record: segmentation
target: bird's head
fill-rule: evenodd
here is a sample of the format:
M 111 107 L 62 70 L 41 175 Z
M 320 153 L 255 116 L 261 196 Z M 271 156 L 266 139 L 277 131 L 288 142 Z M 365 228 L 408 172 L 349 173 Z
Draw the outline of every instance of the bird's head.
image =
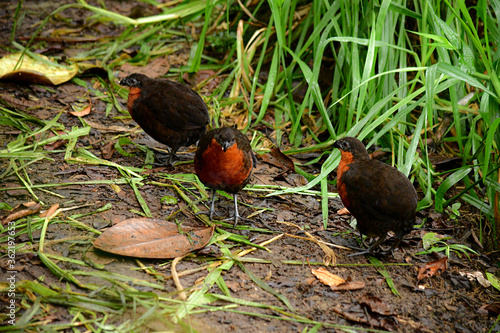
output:
M 143 86 L 144 82 L 148 80 L 150 78 L 146 76 L 146 75 L 138 73 L 134 73 L 119 81 L 119 84 L 123 86 L 134 87 L 140 88 Z
M 236 137 L 234 131 L 237 130 L 232 127 L 224 127 L 217 133 L 215 139 L 217 143 L 221 146 L 224 151 L 224 152 L 231 147 L 236 143 Z
M 365 147 L 361 141 L 353 137 L 345 137 L 334 142 L 333 147 L 340 149 L 344 153 L 348 153 L 352 155 L 352 159 L 356 161 L 365 160 L 369 160 L 370 158 L 368 153 Z

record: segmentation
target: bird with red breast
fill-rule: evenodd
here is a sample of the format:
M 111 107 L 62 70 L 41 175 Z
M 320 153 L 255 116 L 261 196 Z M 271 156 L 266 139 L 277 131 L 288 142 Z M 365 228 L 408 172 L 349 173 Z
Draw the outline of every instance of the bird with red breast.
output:
M 376 159 L 371 159 L 365 147 L 361 141 L 353 137 L 345 137 L 334 142 L 333 146 L 341 150 L 341 159 L 337 171 L 337 189 L 344 205 L 357 220 L 357 228 L 361 234 L 371 237 L 379 237 L 367 249 L 350 255 L 373 254 L 375 249 L 385 240 L 389 231 L 393 231 L 397 239 L 388 251 L 382 251 L 383 254 L 392 253 L 401 241 L 412 229 L 416 219 L 416 211 L 418 199 L 416 190 L 408 177 L 395 168 Z
M 194 167 L 197 175 L 203 184 L 212 189 L 212 198 L 209 213 L 210 220 L 212 220 L 214 212 L 214 203 L 217 189 L 233 194 L 234 202 L 234 223 L 233 228 L 235 228 L 239 219 L 241 218 L 238 212 L 237 197 L 238 192 L 247 184 L 250 179 L 256 160 L 249 141 L 246 136 L 234 127 L 222 127 L 207 132 L 199 141 L 194 160 Z
M 127 103 L 128 110 L 133 120 L 148 134 L 157 141 L 170 147 L 170 152 L 166 165 L 171 165 L 179 147 L 186 147 L 196 143 L 206 132 L 210 118 L 206 104 L 199 94 L 186 85 L 165 79 L 153 79 L 143 74 L 135 73 L 122 79 L 118 84 L 130 87 Z

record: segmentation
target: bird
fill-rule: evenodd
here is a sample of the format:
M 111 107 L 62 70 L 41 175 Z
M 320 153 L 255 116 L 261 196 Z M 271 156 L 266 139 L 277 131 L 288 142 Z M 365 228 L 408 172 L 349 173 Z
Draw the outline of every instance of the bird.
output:
M 388 231 L 393 231 L 397 238 L 389 250 L 380 252 L 384 254 L 392 253 L 405 235 L 411 231 L 415 223 L 418 198 L 416 190 L 408 177 L 395 168 L 376 159 L 371 159 L 365 147 L 361 141 L 353 137 L 344 137 L 334 142 L 333 146 L 341 151 L 341 159 L 337 171 L 337 189 L 344 205 L 356 219 L 359 232 L 369 237 L 379 237 L 365 250 L 350 255 L 356 255 L 373 254 L 375 249 L 386 239 Z
M 234 202 L 234 222 L 233 229 L 235 228 L 240 218 L 237 205 L 237 193 L 247 184 L 251 177 L 252 171 L 256 164 L 256 159 L 251 147 L 250 143 L 246 136 L 234 127 L 229 126 L 214 129 L 206 133 L 199 141 L 195 155 L 194 162 L 195 172 L 202 183 L 206 186 L 212 189 L 212 197 L 209 215 L 211 222 L 214 214 L 214 202 L 217 190 L 222 190 L 233 194 Z
M 179 147 L 186 147 L 196 143 L 206 132 L 210 118 L 206 104 L 199 94 L 186 85 L 165 79 L 154 79 L 139 73 L 134 73 L 119 81 L 120 85 L 129 87 L 129 93 L 127 103 L 128 110 L 133 120 L 148 134 L 157 141 L 171 148 L 166 165 L 171 165 Z

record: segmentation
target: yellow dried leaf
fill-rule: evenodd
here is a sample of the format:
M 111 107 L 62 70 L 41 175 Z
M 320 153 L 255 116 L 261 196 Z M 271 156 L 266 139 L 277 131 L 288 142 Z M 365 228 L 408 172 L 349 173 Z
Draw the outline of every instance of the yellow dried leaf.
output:
M 122 191 L 120 187 L 118 185 L 114 184 L 110 184 L 110 185 L 115 192 L 116 193 L 118 194 L 119 193 Z
M 70 80 L 78 73 L 78 67 L 76 64 L 69 66 L 62 66 L 52 61 L 47 57 L 43 55 L 36 55 L 36 59 L 22 53 L 17 53 L 13 54 L 8 54 L 0 59 L 0 78 L 5 79 L 10 79 L 26 81 L 39 84 L 50 84 L 57 85 Z
M 317 269 L 311 268 L 311 270 L 312 274 L 316 276 L 322 283 L 331 287 L 340 285 L 346 283 L 346 280 L 330 272 L 324 268 L 322 267 L 321 267 Z

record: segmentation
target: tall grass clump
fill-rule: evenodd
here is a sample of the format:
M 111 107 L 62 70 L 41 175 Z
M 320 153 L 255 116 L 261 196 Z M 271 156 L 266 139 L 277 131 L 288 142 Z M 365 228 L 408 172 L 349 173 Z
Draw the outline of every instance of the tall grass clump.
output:
M 264 122 L 274 129 L 272 137 L 277 145 L 289 144 L 288 152 L 317 150 L 327 154 L 320 173 L 305 186 L 277 192 L 300 193 L 319 184 L 326 195 L 327 177 L 339 163 L 339 151 L 330 151 L 330 145 L 337 137 L 355 136 L 365 141 L 368 147 L 375 145 L 393 152 L 392 163 L 419 184 L 421 191 L 420 209 L 432 207 L 441 212 L 459 198 L 477 208 L 483 216 L 481 230 L 494 236 L 495 243 L 499 234 L 498 194 L 500 176 L 498 154 L 500 135 L 498 130 L 500 86 L 498 76 L 499 4 L 483 1 L 474 6 L 462 1 L 385 1 L 375 2 L 358 0 L 329 2 L 269 1 L 234 25 L 238 32 L 236 59 L 230 76 L 234 84 L 229 86 L 231 99 L 242 102 L 249 115 L 247 127 L 255 127 Z M 461 166 L 445 173 L 437 172 L 429 157 L 438 154 L 461 158 Z M 459 183 L 466 187 L 459 193 L 448 194 L 451 187 Z M 323 195 L 323 210 L 325 222 L 328 214 L 327 198 Z M 236 85 L 239 95 L 235 95 Z

